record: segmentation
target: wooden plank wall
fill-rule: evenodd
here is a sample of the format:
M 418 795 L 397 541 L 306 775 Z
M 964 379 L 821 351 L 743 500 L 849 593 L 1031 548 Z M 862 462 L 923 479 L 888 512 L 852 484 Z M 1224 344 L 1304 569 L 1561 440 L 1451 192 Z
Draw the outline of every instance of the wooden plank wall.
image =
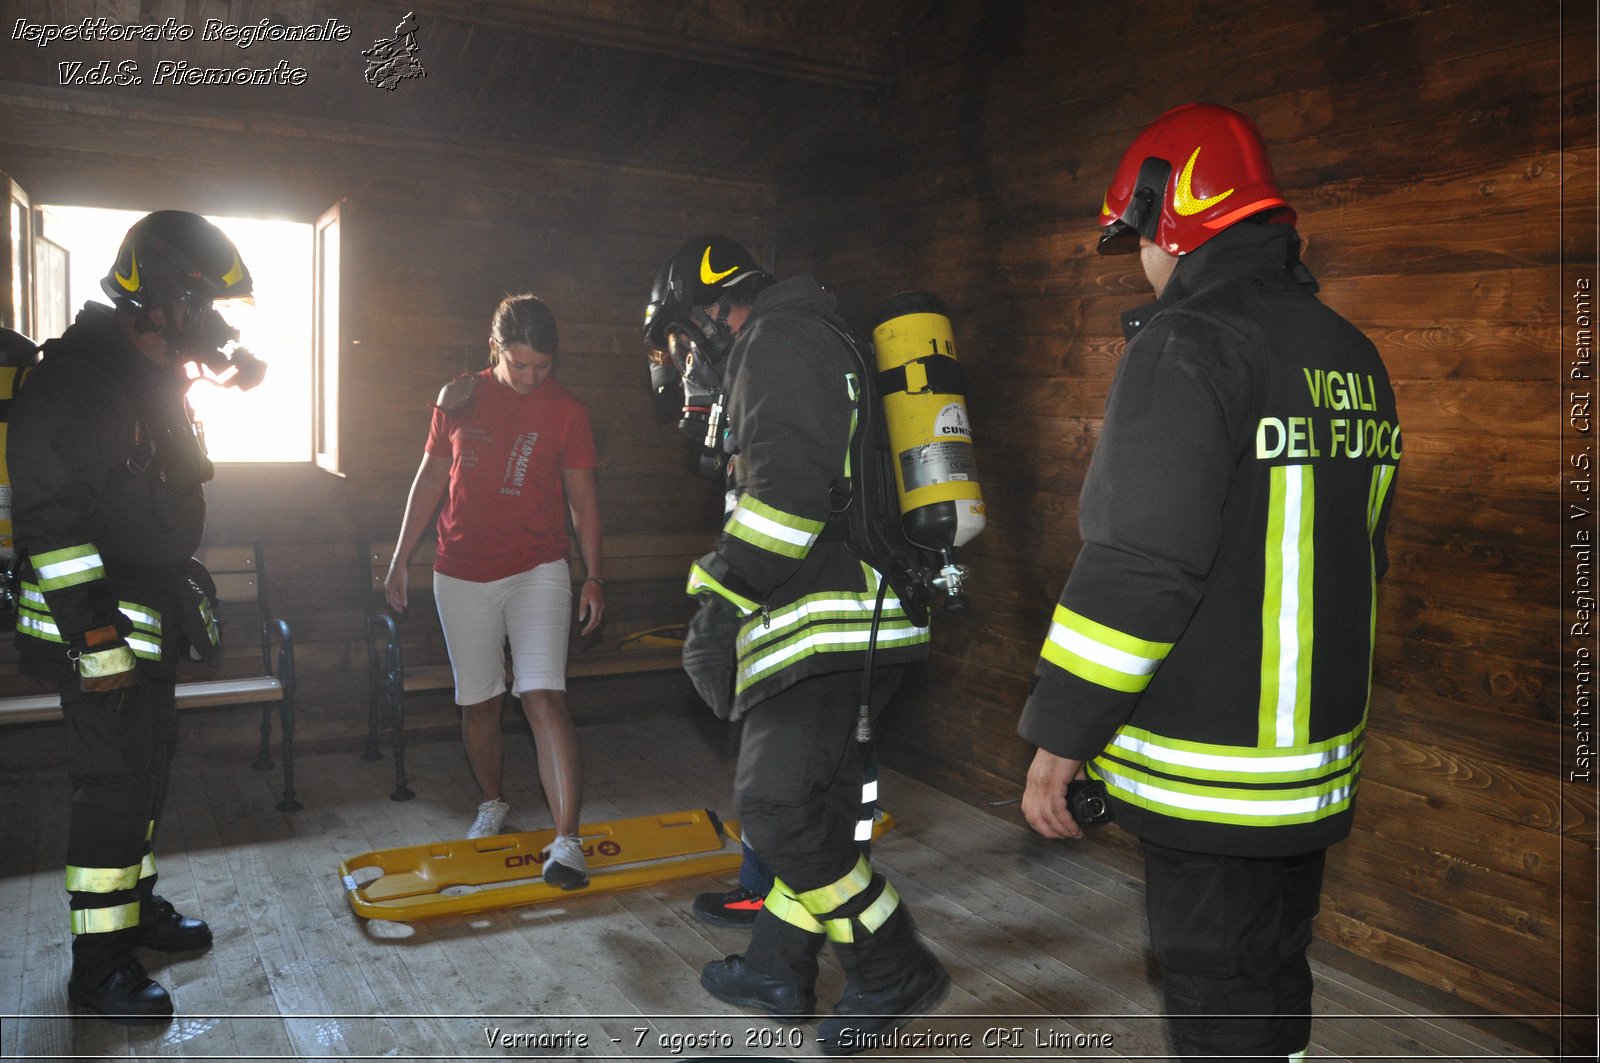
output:
M 1328 303 L 1368 330 L 1394 376 L 1407 445 L 1390 539 L 1392 570 L 1382 589 L 1379 654 L 1357 830 L 1331 857 L 1320 935 L 1491 1012 L 1536 1015 L 1594 1008 L 1594 788 L 1562 787 L 1556 576 L 1562 541 L 1557 509 L 1563 251 L 1576 263 L 1594 263 L 1594 10 L 1550 2 L 1381 3 L 993 4 L 969 0 L 941 5 L 906 41 L 906 84 L 875 116 L 880 149 L 793 175 L 779 186 L 779 272 L 815 271 L 863 327 L 874 302 L 900 289 L 930 289 L 952 306 L 991 524 L 971 548 L 973 613 L 937 622 L 934 660 L 901 707 L 885 760 L 973 798 L 1015 797 L 1032 753 L 1013 731 L 1051 609 L 1078 549 L 1075 506 L 1122 341 L 1116 314 L 1149 298 L 1136 259 L 1096 257 L 1094 220 L 1115 162 L 1137 131 L 1169 107 L 1201 98 L 1242 108 L 1264 129 Z
M 332 201 L 345 199 L 344 255 L 352 281 L 345 310 L 356 344 L 346 350 L 344 386 L 352 391 L 343 479 L 308 466 L 222 466 L 209 490 L 208 542 L 264 541 L 271 608 L 294 625 L 303 697 L 301 736 L 306 743 L 342 744 L 364 733 L 365 661 L 361 616 L 368 575 L 357 542 L 393 540 L 426 435 L 432 397 L 466 357 L 483 366 L 490 314 L 504 293 L 532 290 L 550 302 L 562 336 L 558 378 L 590 406 L 597 440 L 603 528 L 610 535 L 713 533 L 722 513 L 719 489 L 686 471 L 683 436 L 653 411 L 638 330 L 654 271 L 692 231 L 718 229 L 763 249 L 770 196 L 759 183 L 562 160 L 446 136 L 384 134 L 334 123 L 132 103 L 90 105 L 81 93 L 10 86 L 0 90 L 7 121 L 0 135 L 0 164 L 41 202 L 142 208 L 155 206 L 313 221 Z M 681 581 L 612 587 L 610 625 L 617 632 L 688 618 Z M 416 722 L 452 727 L 453 709 L 437 697 Z M 229 741 L 228 732 L 196 720 L 208 740 Z

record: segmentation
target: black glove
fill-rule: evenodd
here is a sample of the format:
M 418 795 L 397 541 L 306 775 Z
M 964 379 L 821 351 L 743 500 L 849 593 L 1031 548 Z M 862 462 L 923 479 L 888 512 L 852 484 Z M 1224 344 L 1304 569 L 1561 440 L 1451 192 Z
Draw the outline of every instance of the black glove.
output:
M 683 649 L 683 666 L 698 693 L 719 719 L 732 719 L 734 678 L 736 667 L 736 641 L 741 621 L 734 606 L 723 598 L 710 594 L 701 594 L 699 611 L 689 623 Z
M 201 562 L 192 557 L 180 567 L 177 591 L 179 610 L 177 633 L 191 660 L 198 662 L 209 662 L 217 656 L 221 647 L 220 627 L 216 615 L 217 590 L 214 581 Z

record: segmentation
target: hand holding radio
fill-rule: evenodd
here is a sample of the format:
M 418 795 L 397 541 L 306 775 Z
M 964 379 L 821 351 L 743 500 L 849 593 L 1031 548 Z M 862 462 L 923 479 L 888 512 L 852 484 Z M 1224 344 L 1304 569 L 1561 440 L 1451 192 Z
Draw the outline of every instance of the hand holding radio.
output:
M 1026 787 L 1021 803 L 1023 813 L 1030 827 L 1043 836 L 1054 839 L 1078 839 L 1085 831 L 1111 821 L 1112 811 L 1104 782 L 1086 777 L 1082 761 L 1056 755 L 1040 747 L 1036 752 L 1028 772 Z
M 1104 781 L 1086 778 L 1073 780 L 1067 787 L 1066 800 L 1069 812 L 1080 826 L 1087 828 L 1097 828 L 1111 822 L 1114 818 Z

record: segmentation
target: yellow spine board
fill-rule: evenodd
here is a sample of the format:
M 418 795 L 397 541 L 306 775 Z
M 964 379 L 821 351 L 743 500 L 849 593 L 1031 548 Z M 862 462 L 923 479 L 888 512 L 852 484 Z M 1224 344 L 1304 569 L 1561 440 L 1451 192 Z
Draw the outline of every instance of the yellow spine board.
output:
M 725 874 L 737 870 L 743 858 L 738 821 L 720 821 L 707 810 L 688 811 L 586 825 L 579 828 L 591 881 L 582 889 L 568 892 L 541 880 L 542 864 L 556 833 L 550 829 L 470 840 L 464 839 L 369 852 L 342 861 L 338 871 L 354 914 L 364 918 L 406 922 L 449 915 L 462 915 L 630 889 L 683 879 Z M 895 826 L 894 816 L 881 810 L 874 823 L 874 841 Z
M 361 917 L 401 921 L 465 914 L 621 890 L 681 878 L 721 874 L 738 868 L 742 858 L 736 823 L 723 823 L 732 839 L 720 832 L 712 815 L 702 809 L 585 825 L 579 831 L 590 876 L 589 886 L 568 892 L 542 881 L 542 865 L 555 834 L 553 829 L 374 851 L 344 860 L 338 869 L 353 911 Z

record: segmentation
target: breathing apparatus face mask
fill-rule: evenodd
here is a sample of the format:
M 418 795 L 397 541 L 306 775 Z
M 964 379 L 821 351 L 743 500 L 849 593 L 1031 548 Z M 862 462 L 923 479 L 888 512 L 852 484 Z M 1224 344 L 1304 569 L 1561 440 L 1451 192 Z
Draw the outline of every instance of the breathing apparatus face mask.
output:
M 725 325 L 721 326 L 726 341 L 708 326 L 716 323 L 696 309 L 687 326 L 673 325 L 665 331 L 666 346 L 660 366 L 670 366 L 681 386 L 683 399 L 679 430 L 701 447 L 700 468 L 708 476 L 720 476 L 726 464 L 722 397 L 727 354 L 732 338 Z
M 203 378 L 220 387 L 236 387 L 242 390 L 251 390 L 263 381 L 267 365 L 238 343 L 240 335 L 206 299 L 192 298 L 185 301 L 187 309 L 183 326 L 179 328 L 172 324 L 170 311 L 168 324 L 163 330 L 163 335 L 180 360 L 196 362 L 205 372 Z

